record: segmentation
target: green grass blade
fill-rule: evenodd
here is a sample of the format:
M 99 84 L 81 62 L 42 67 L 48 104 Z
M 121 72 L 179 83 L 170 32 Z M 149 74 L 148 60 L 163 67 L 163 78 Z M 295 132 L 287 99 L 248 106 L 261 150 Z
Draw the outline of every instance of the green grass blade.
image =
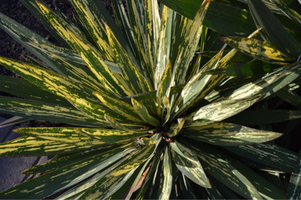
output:
M 173 160 L 178 169 L 187 177 L 194 182 L 199 185 L 206 188 L 210 188 L 211 186 L 208 179 L 207 178 L 202 166 L 198 160 L 196 155 L 188 148 L 181 144 L 177 142 L 172 142 L 174 143 L 170 143 L 171 151 Z
M 235 124 L 227 123 L 215 123 L 205 126 L 186 128 L 184 133 L 182 135 L 190 138 L 196 140 L 215 145 L 222 146 L 230 146 L 247 145 L 257 143 L 261 143 L 269 141 L 277 138 L 281 136 L 282 134 L 270 131 L 267 131 L 250 128 L 243 126 Z

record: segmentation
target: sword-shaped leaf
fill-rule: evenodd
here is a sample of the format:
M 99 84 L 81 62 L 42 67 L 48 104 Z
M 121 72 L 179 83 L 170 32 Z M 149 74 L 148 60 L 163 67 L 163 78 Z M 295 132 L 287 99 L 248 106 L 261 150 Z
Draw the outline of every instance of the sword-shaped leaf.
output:
M 113 61 L 115 60 L 115 56 L 113 53 L 109 43 L 108 44 L 108 39 L 106 33 L 106 29 L 105 24 L 101 16 L 101 12 L 98 9 L 94 2 L 95 1 L 90 0 L 76 1 L 72 0 L 73 5 L 77 12 L 79 16 L 85 25 L 86 28 L 97 45 L 98 48 L 101 52 L 105 59 Z
M 151 90 L 151 88 L 148 83 L 144 76 L 140 73 L 131 57 L 125 50 L 121 45 L 111 30 L 108 26 L 106 26 L 109 43 L 111 46 L 116 57 L 116 61 L 120 62 L 119 63 L 118 66 L 122 72 L 124 80 L 129 84 L 130 88 L 133 92 L 135 94 L 152 91 Z
M 219 151 L 213 148 L 208 145 L 202 144 L 197 144 L 197 147 L 189 142 L 190 147 L 194 150 L 201 161 L 201 163 L 206 172 L 213 176 L 215 178 L 222 183 L 242 196 L 246 198 L 258 199 L 262 199 L 260 195 L 257 190 L 251 182 L 230 163 L 225 159 L 219 155 Z
M 86 179 L 109 166 L 113 163 L 117 161 L 133 151 L 135 151 L 132 149 L 125 151 L 124 150 L 133 144 L 129 144 L 97 155 L 74 163 L 49 173 L 45 174 L 34 179 L 21 184 L 2 193 L 1 192 L 0 198 L 15 198 L 17 197 L 23 199 L 37 199 L 45 197 L 63 190 L 72 186 Z
M 289 62 L 294 62 L 296 59 L 285 54 L 280 51 L 270 43 L 264 41 L 260 41 L 256 39 L 250 38 L 232 37 L 228 37 L 226 38 L 221 38 L 224 42 L 237 49 L 245 54 L 249 56 L 263 61 L 268 63 L 281 65 L 291 63 Z
M 238 124 L 226 123 L 220 122 L 222 123 L 214 123 L 209 125 L 197 127 L 186 128 L 182 135 L 186 137 L 207 143 L 220 146 L 230 146 L 247 145 L 255 143 L 261 143 L 269 141 L 277 138 L 281 136 L 282 134 L 274 132 L 255 129 L 239 125 Z
M 291 176 L 289 184 L 287 191 L 286 199 L 291 199 L 289 200 L 298 199 L 301 197 L 301 153 L 299 153 L 299 154 L 296 165 Z
M 210 0 L 209 3 L 207 3 L 199 9 L 186 34 L 184 38 L 184 40 L 181 46 L 179 47 L 178 52 L 177 58 L 175 62 L 175 64 L 173 68 L 173 75 L 172 86 L 177 85 L 183 84 L 187 81 L 185 79 L 188 67 L 194 55 L 202 30 L 202 26 L 201 26 L 210 3 Z
M 301 50 L 301 46 L 298 43 L 285 29 L 277 19 L 271 12 L 267 6 L 260 0 L 252 0 L 248 1 L 249 8 L 256 25 L 259 28 L 263 27 L 263 32 L 262 36 L 268 41 L 274 45 L 277 49 L 281 50 L 285 54 L 293 58 L 297 59 L 300 54 Z
M 161 122 L 157 119 L 149 114 L 148 110 L 147 109 L 144 105 L 137 101 L 133 98 L 131 100 L 133 107 L 134 108 L 136 112 L 144 122 L 152 125 L 156 127 L 159 127 L 161 124 Z
M 26 6 L 26 7 L 40 22 L 59 42 L 65 46 L 65 47 L 70 48 L 68 44 L 56 31 L 56 30 L 45 16 L 41 10 L 40 9 L 35 0 L 21 0 L 22 4 Z M 43 4 L 46 4 L 42 1 L 39 1 Z
M 105 125 L 99 121 L 92 119 L 81 112 L 77 110 L 72 107 L 66 107 L 62 106 L 52 103 L 47 103 L 36 101 L 21 99 L 6 97 L 1 96 L 0 101 L 0 111 L 4 113 L 21 116 L 27 118 L 33 118 L 41 120 L 56 122 L 77 125 L 82 126 L 86 126 L 99 127 Z
M 301 62 L 297 62 L 299 63 L 294 63 L 281 68 L 276 70 L 273 72 L 257 80 L 244 85 L 241 87 L 231 92 L 231 94 L 229 93 L 228 99 L 239 99 L 248 97 L 256 95 L 262 95 L 260 99 L 263 99 L 269 96 L 280 89 L 287 85 L 298 77 L 301 73 Z
M 12 126 L 28 121 L 32 120 L 31 118 L 27 118 L 18 116 L 14 116 L 12 117 L 11 117 L 5 120 L 0 123 L 0 128 L 9 127 L 7 126 Z
M 219 101 L 219 102 L 212 103 L 208 105 L 204 106 L 195 113 L 190 114 L 186 119 L 186 122 L 184 127 L 188 127 L 201 126 L 208 125 L 218 121 L 221 121 L 230 117 L 244 110 L 252 105 L 256 102 L 257 102 L 260 97 L 261 96 L 252 96 L 254 97 L 244 99 L 232 100 Z
M 291 172 L 293 171 L 296 164 L 298 155 L 296 153 L 275 144 L 264 143 L 262 144 L 258 144 L 242 146 L 231 147 L 229 146 L 224 148 L 230 151 L 235 154 L 239 155 L 248 160 L 254 161 L 255 163 L 259 163 L 265 165 L 263 166 L 268 166 L 278 170 L 287 172 Z
M 180 171 L 191 180 L 197 184 L 203 187 L 210 188 L 211 186 L 208 179 L 207 178 L 202 166 L 197 157 L 190 149 L 181 144 L 177 142 L 172 142 L 174 143 L 170 143 L 173 161 L 175 162 L 175 164 Z
M 164 69 L 169 65 L 171 65 L 170 60 L 171 43 L 172 39 L 172 28 L 174 21 L 174 11 L 165 6 L 163 8 L 161 19 L 161 23 L 160 30 L 158 38 L 158 42 L 157 46 L 155 59 L 154 61 L 155 65 L 154 72 L 154 79 L 155 89 L 159 89 L 160 80 L 162 80 L 162 76 L 166 70 Z
M 159 189 L 161 189 L 159 193 L 159 199 L 169 199 L 170 196 L 172 191 L 173 185 L 172 186 L 173 181 L 172 166 L 172 162 L 170 152 L 170 147 L 168 146 L 166 146 L 164 154 L 163 163 L 163 184 L 161 180 L 160 183 L 160 184 L 162 188 Z
M 37 127 L 33 128 L 20 128 L 15 130 L 16 132 L 21 134 L 39 138 L 46 140 L 55 141 L 60 143 L 64 143 L 71 144 L 77 146 L 91 146 L 105 144 L 121 143 L 138 138 L 144 136 L 148 134 L 147 132 L 136 132 L 132 131 L 128 132 L 114 129 L 89 128 L 82 128 L 48 127 Z
M 285 121 L 301 118 L 301 111 L 289 110 L 248 110 L 240 113 L 225 120 L 227 122 L 229 122 L 241 124 L 248 126 L 260 125 L 267 124 L 275 123 Z
M 144 0 L 130 0 L 128 1 L 127 2 L 127 7 L 130 21 L 134 39 L 143 68 L 149 83 L 150 83 L 152 87 L 153 81 L 153 70 L 155 69 L 152 69 L 153 64 L 153 60 L 149 60 L 149 54 L 147 44 L 146 25 L 144 7 L 145 9 L 145 4 Z
M 94 93 L 97 98 L 108 108 L 115 112 L 116 113 L 121 115 L 122 116 L 127 120 L 128 120 L 141 123 L 143 124 L 146 123 L 142 121 L 140 117 L 136 112 L 134 108 L 129 104 L 121 100 L 115 99 L 108 96 L 96 93 Z
M 183 127 L 185 123 L 185 119 L 183 118 L 178 118 L 178 123 L 176 124 L 172 124 L 169 129 L 166 133 L 167 136 L 171 138 L 179 134 Z
M 248 76 L 253 77 L 253 76 L 261 74 L 270 72 L 275 69 L 281 67 L 279 66 L 271 65 L 271 64 L 254 59 L 254 60 L 251 61 L 246 63 L 238 63 L 232 64 L 226 67 L 226 68 L 211 70 L 204 72 L 206 74 L 223 74 L 229 76 L 239 76 L 237 77 L 244 76 Z
M 86 43 L 75 35 L 73 33 L 69 32 L 69 33 L 72 38 L 72 42 L 75 48 L 78 52 L 87 65 L 88 67 L 92 72 L 98 79 L 108 90 L 117 95 L 121 97 L 131 95 L 131 93 L 127 90 L 129 90 L 120 79 L 120 77 L 115 75 L 112 71 L 104 61 L 98 50 Z

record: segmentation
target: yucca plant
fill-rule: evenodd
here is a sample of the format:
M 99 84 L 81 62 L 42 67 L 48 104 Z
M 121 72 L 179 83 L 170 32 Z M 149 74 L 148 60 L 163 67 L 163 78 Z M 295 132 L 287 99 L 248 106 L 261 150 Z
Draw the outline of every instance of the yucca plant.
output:
M 52 11 L 43 1 L 21 0 L 65 47 L 57 47 L 3 15 L 0 15 L 0 26 L 39 58 L 40 60 L 26 56 L 28 63 L 1 57 L 0 64 L 17 74 L 22 78 L 1 77 L 1 89 L 22 98 L 0 97 L 0 111 L 18 116 L 9 120 L 16 122 L 33 119 L 55 122 L 56 127 L 31 127 L 14 130 L 26 136 L 0 144 L 0 156 L 34 156 L 57 155 L 52 161 L 30 168 L 22 173 L 27 174 L 37 174 L 37 177 L 1 193 L 0 198 L 38 199 L 46 197 L 64 199 L 144 198 L 148 199 L 189 198 L 237 198 L 268 199 L 285 198 L 285 191 L 262 176 L 268 171 L 276 174 L 282 172 L 292 172 L 297 161 L 297 154 L 268 141 L 278 138 L 281 134 L 276 132 L 239 125 L 238 114 L 256 103 L 260 103 L 296 79 L 301 74 L 301 63 L 295 63 L 298 55 L 291 55 L 284 58 L 284 67 L 278 68 L 267 74 L 260 74 L 250 79 L 231 78 L 226 74 L 219 74 L 221 70 L 242 59 L 242 53 L 237 50 L 224 47 L 209 57 L 205 63 L 202 54 L 195 56 L 196 50 L 203 51 L 205 45 L 209 44 L 208 28 L 204 26 L 210 1 L 203 1 L 192 21 L 154 0 L 127 1 L 127 14 L 121 0 L 112 1 L 116 24 L 100 1 L 86 0 L 71 0 L 79 18 L 75 15 L 76 26 L 59 11 Z M 301 117 L 298 111 L 282 111 L 291 115 L 272 118 L 268 123 Z M 267 61 L 272 62 L 277 61 L 273 53 L 264 55 Z M 255 38 L 261 30 L 255 30 L 248 38 Z M 252 118 L 250 125 L 257 125 L 256 119 Z M 273 47 L 276 52 L 281 52 Z

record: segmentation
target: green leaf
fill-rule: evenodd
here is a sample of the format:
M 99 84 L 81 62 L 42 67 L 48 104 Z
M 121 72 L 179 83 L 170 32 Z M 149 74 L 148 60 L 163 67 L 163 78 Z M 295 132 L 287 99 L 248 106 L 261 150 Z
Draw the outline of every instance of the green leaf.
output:
M 246 63 L 238 63 L 232 64 L 226 67 L 226 68 L 211 70 L 204 72 L 206 74 L 223 74 L 229 76 L 239 76 L 237 77 L 244 76 L 248 76 L 253 77 L 253 76 L 261 74 L 270 72 L 274 69 L 278 68 L 280 66 L 277 66 L 271 65 L 265 62 L 260 61 L 260 60 L 255 59 L 251 61 Z
M 227 98 L 230 99 L 238 99 L 247 97 L 255 95 L 262 95 L 260 99 L 263 99 L 269 96 L 280 89 L 287 85 L 298 77 L 301 73 L 301 63 L 297 62 L 299 63 L 294 63 L 283 67 L 278 69 L 271 73 L 261 78 L 246 84 L 233 91 L 229 92 Z
M 183 145 L 182 145 L 176 141 L 171 143 L 170 144 L 172 155 L 173 160 L 178 169 L 186 176 L 191 180 L 197 184 L 203 187 L 210 188 L 211 186 L 208 179 L 207 178 L 202 166 L 198 160 L 196 155 L 188 148 Z
M 136 112 L 144 122 L 152 125 L 156 127 L 159 127 L 161 124 L 161 122 L 157 119 L 149 114 L 149 113 L 146 107 L 142 104 L 137 101 L 133 98 L 131 100 L 133 107 L 136 111 Z
M 58 41 L 66 47 L 69 48 L 69 46 L 67 42 L 58 34 L 52 25 L 41 11 L 38 6 L 35 0 L 21 0 L 22 4 L 26 6 L 26 7 L 43 25 Z M 39 1 L 43 4 L 46 4 L 42 1 Z
M 187 127 L 182 135 L 190 138 L 196 140 L 215 145 L 224 146 L 231 146 L 246 145 L 256 143 L 261 143 L 269 141 L 277 138 L 281 136 L 282 134 L 270 131 L 259 130 L 239 125 L 238 124 L 226 123 L 220 122 L 222 123 L 214 123 L 209 125 L 197 127 Z
M 211 175 L 219 181 L 242 196 L 246 198 L 258 199 L 262 199 L 260 195 L 252 183 L 230 163 L 219 154 L 219 151 L 203 143 L 197 143 L 197 147 L 189 142 L 192 149 L 196 152 L 198 156 L 201 160 L 201 163 L 207 173 Z
M 289 200 L 298 199 L 301 197 L 301 179 L 300 181 L 301 175 L 301 153 L 299 153 L 299 154 L 296 165 L 294 168 L 293 172 L 290 179 L 289 184 L 287 191 L 286 199 L 291 199 Z
M 47 174 L 42 175 L 32 180 L 28 181 L 8 190 L 7 190 L 0 194 L 0 198 L 9 198 L 32 199 L 37 199 L 45 197 L 63 190 L 72 186 L 82 181 L 95 174 L 101 170 L 104 169 L 133 151 L 135 151 L 132 149 L 125 151 L 124 150 L 133 144 L 129 144 L 97 155 L 74 163 L 54 171 Z
M 172 166 L 170 152 L 170 147 L 168 146 L 166 146 L 164 154 L 163 163 L 163 184 L 160 180 L 161 185 L 162 183 L 162 188 L 160 191 L 159 195 L 159 199 L 169 199 L 172 189 L 173 185 L 172 184 L 173 181 Z
M 221 38 L 224 42 L 237 49 L 245 54 L 249 56 L 263 61 L 268 63 L 281 65 L 286 64 L 290 62 L 294 62 L 295 60 L 296 59 L 283 53 L 271 44 L 271 43 L 251 38 L 232 37 L 228 37 L 226 38 Z
M 260 0 L 252 0 L 248 1 L 249 8 L 256 25 L 259 29 L 261 27 L 263 28 L 263 32 L 262 36 L 269 42 L 273 44 L 277 49 L 281 50 L 285 54 L 292 57 L 296 60 L 300 54 L 301 50 L 301 47 L 298 43 L 285 29 L 271 12 L 267 6 Z
M 242 124 L 248 126 L 258 125 L 275 123 L 285 121 L 301 118 L 301 111 L 289 110 L 248 110 L 237 114 L 225 120 L 227 122 L 237 123 Z
M 281 89 L 276 92 L 276 95 L 282 99 L 283 100 L 295 106 L 301 106 L 301 97 L 297 94 L 294 92 L 290 90 L 289 86 L 287 86 Z
M 249 160 L 256 162 L 254 163 L 259 163 L 277 170 L 288 172 L 292 172 L 296 164 L 297 160 L 297 155 L 296 153 L 284 148 L 277 145 L 266 143 L 264 144 L 259 144 L 243 146 L 231 147 L 223 147 L 231 152 Z
M 161 2 L 170 8 L 174 10 L 180 14 L 190 19 L 193 19 L 195 16 L 198 10 L 203 3 L 207 1 L 205 0 L 201 1 L 187 0 L 183 1 L 179 0 L 160 0 L 160 2 Z
M 246 37 L 250 34 L 256 29 L 257 29 L 253 21 L 251 14 L 244 9 L 241 9 L 237 7 L 232 6 L 228 4 L 222 3 L 216 1 L 212 1 L 204 18 L 203 25 L 213 30 L 223 34 L 223 35 L 234 36 Z M 199 3 L 199 1 L 195 1 Z

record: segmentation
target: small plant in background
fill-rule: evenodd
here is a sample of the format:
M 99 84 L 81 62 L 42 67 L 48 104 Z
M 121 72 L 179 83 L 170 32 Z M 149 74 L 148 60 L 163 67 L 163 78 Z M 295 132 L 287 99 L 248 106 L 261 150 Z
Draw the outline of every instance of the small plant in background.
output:
M 57 39 L 65 47 L 57 47 L 14 21 L 0 14 L 0 26 L 39 58 L 39 60 L 26 56 L 28 63 L 1 57 L 0 64 L 19 75 L 22 79 L 1 76 L 0 89 L 22 98 L 0 97 L 1 112 L 20 116 L 10 119 L 15 123 L 25 120 L 36 119 L 60 123 L 55 127 L 31 127 L 14 130 L 26 136 L 0 144 L 0 156 L 34 156 L 57 155 L 52 161 L 27 169 L 23 174 L 41 174 L 35 178 L 1 193 L 0 198 L 25 198 L 35 199 L 47 197 L 80 199 L 129 198 L 147 199 L 190 198 L 232 198 L 273 199 L 286 197 L 286 186 L 274 184 L 271 179 L 281 177 L 278 173 L 293 171 L 297 161 L 297 154 L 270 141 L 279 137 L 281 133 L 273 132 L 266 124 L 300 118 L 300 112 L 289 110 L 265 110 L 268 99 L 277 95 L 296 105 L 297 98 L 290 83 L 298 85 L 301 63 L 296 62 L 301 48 L 280 24 L 276 24 L 287 37 L 281 46 L 277 39 L 271 39 L 272 28 L 268 29 L 264 19 L 268 14 L 272 22 L 275 18 L 262 1 L 248 1 L 250 11 L 257 26 L 244 38 L 230 37 L 221 39 L 235 48 L 226 47 L 222 41 L 216 39 L 224 24 L 210 15 L 223 3 L 202 1 L 193 19 L 185 18 L 190 15 L 176 5 L 177 1 L 161 1 L 184 15 L 179 14 L 164 5 L 152 0 L 139 1 L 127 0 L 127 14 L 121 0 L 112 1 L 116 23 L 100 1 L 84 0 L 71 0 L 76 12 L 75 25 L 59 11 L 52 11 L 43 1 L 21 0 L 27 7 Z M 237 8 L 226 4 L 226 8 L 238 11 L 247 5 L 235 1 Z M 257 41 L 258 33 L 267 37 L 269 42 Z M 290 189 L 298 189 L 298 182 L 291 181 Z M 244 111 L 253 105 L 260 110 Z M 230 31 L 237 33 L 242 26 L 237 26 Z M 245 16 L 246 12 L 241 12 L 241 17 Z

